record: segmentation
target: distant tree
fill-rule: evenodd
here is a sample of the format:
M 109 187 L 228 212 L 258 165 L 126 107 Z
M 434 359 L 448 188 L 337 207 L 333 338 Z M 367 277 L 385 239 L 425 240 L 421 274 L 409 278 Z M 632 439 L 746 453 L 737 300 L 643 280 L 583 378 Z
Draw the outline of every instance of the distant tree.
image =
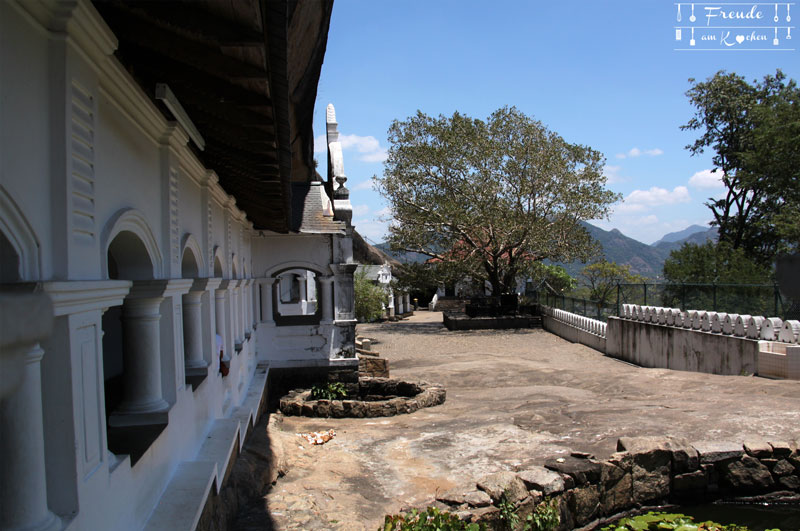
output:
M 596 302 L 599 307 L 608 305 L 612 299 L 616 298 L 617 284 L 640 283 L 647 281 L 644 277 L 631 273 L 629 265 L 621 265 L 614 262 L 609 262 L 604 259 L 588 265 L 583 268 L 580 274 L 580 281 L 590 299 Z
M 771 282 L 772 278 L 771 268 L 758 263 L 748 256 L 742 248 L 737 249 L 725 242 L 716 243 L 709 241 L 701 245 L 686 243 L 680 248 L 672 251 L 665 261 L 663 268 L 665 280 L 670 283 L 752 283 L 762 284 Z
M 552 293 L 559 294 L 569 292 L 576 287 L 577 281 L 561 266 L 553 264 L 545 264 L 537 261 L 532 269 L 530 278 L 534 284 L 543 286 L 543 289 L 549 289 Z
M 735 249 L 744 249 L 749 256 L 764 264 L 771 263 L 777 253 L 800 248 L 800 194 L 797 184 L 800 179 L 800 92 L 794 80 L 785 81 L 785 76 L 779 69 L 775 76 L 766 76 L 762 82 L 747 83 L 742 76 L 721 71 L 704 82 L 689 81 L 694 85 L 686 94 L 697 110 L 693 118 L 680 129 L 701 131 L 702 136 L 686 148 L 694 155 L 701 154 L 707 148 L 714 150 L 713 163 L 726 189 L 725 195 L 717 199 L 711 197 L 707 203 L 714 217 L 712 224 L 719 227 L 719 241 Z
M 393 249 L 421 253 L 458 269 L 462 277 L 468 277 L 480 284 L 487 280 L 494 295 L 511 292 L 519 277 L 528 277 L 533 263 L 547 258 L 557 261 L 585 260 L 596 253 L 596 245 L 579 221 L 604 218 L 619 196 L 606 189 L 603 173 L 604 159 L 600 153 L 588 147 L 569 143 L 515 108 L 504 107 L 494 112 L 485 122 L 456 113 L 451 117 L 430 117 L 420 112 L 404 121 L 394 121 L 389 130 L 390 149 L 383 176 L 375 179 L 379 190 L 389 202 L 392 213 L 389 241 Z
M 743 248 L 736 249 L 726 242 L 717 243 L 709 241 L 702 245 L 687 243 L 680 248 L 672 251 L 664 264 L 664 277 L 668 284 L 664 288 L 662 296 L 662 305 L 672 307 L 679 307 L 745 313 L 761 313 L 772 310 L 774 293 L 771 287 L 755 287 L 746 285 L 753 284 L 763 285 L 772 283 L 772 272 L 771 267 L 758 263 L 749 256 Z

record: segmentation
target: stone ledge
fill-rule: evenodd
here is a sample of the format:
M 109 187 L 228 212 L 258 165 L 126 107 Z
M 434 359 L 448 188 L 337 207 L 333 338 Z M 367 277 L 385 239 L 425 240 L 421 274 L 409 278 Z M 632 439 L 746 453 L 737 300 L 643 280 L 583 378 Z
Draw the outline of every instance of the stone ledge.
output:
M 414 383 L 384 378 L 360 378 L 359 383 L 359 396 L 372 397 L 383 395 L 392 397 L 385 400 L 324 400 L 309 400 L 311 390 L 297 390 L 291 391 L 281 399 L 279 408 L 285 415 L 332 418 L 364 418 L 383 417 L 416 412 L 420 408 L 430 407 L 444 403 L 446 396 L 446 392 L 442 385 L 424 382 Z
M 577 456 L 547 459 L 545 468 L 539 467 L 517 472 L 504 471 L 479 478 L 473 483 L 438 496 L 433 505 L 458 515 L 464 521 L 501 525 L 499 506 L 501 500 L 514 504 L 521 522 L 548 495 L 558 506 L 561 518 L 559 530 L 580 529 L 595 529 L 617 518 L 644 508 L 683 502 L 695 503 L 725 500 L 800 504 L 800 453 L 795 442 L 750 441 L 735 444 L 726 442 L 706 441 L 690 444 L 684 440 L 668 437 L 635 437 L 619 439 L 618 446 L 619 451 L 603 461 Z

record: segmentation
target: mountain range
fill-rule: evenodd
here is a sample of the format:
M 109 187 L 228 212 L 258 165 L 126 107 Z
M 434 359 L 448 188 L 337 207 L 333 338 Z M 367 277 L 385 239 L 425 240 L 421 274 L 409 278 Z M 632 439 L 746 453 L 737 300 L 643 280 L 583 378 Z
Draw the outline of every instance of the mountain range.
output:
M 659 240 L 650 245 L 645 244 L 627 236 L 617 229 L 607 231 L 584 221 L 584 226 L 592 236 L 601 244 L 604 256 L 606 260 L 624 265 L 629 265 L 631 272 L 653 279 L 662 274 L 663 265 L 672 250 L 678 249 L 685 243 L 703 244 L 709 239 L 716 240 L 718 230 L 713 227 L 694 225 L 682 230 L 666 234 Z M 424 262 L 428 257 L 415 253 L 396 252 L 390 250 L 387 243 L 379 243 L 376 247 L 390 256 L 403 263 L 418 262 Z M 564 267 L 571 276 L 576 277 L 585 265 L 581 262 L 557 263 Z

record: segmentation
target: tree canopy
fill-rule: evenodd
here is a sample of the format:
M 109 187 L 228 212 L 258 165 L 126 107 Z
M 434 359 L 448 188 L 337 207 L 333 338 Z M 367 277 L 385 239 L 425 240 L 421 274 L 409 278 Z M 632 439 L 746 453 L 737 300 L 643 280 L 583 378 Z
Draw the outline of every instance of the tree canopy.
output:
M 707 148 L 714 150 L 713 163 L 726 189 L 722 198 L 710 198 L 708 204 L 714 217 L 712 224 L 719 227 L 719 241 L 735 249 L 743 249 L 747 255 L 764 264 L 771 263 L 778 253 L 798 250 L 800 246 L 800 160 L 800 90 L 794 80 L 787 80 L 779 69 L 775 76 L 765 76 L 763 81 L 751 84 L 737 74 L 720 71 L 704 82 L 689 81 L 694 85 L 686 94 L 696 110 L 694 117 L 681 129 L 701 131 L 702 135 L 686 148 L 695 156 Z
M 580 276 L 581 285 L 588 291 L 588 298 L 596 302 L 600 306 L 606 305 L 616 296 L 618 284 L 641 283 L 646 281 L 645 277 L 631 273 L 629 265 L 621 265 L 614 262 L 609 262 L 603 259 L 583 267 Z
M 598 248 L 579 222 L 607 217 L 610 207 L 620 197 L 605 188 L 606 179 L 603 175 L 604 158 L 602 154 L 586 146 L 569 143 L 537 121 L 513 107 L 496 110 L 485 122 L 456 112 L 450 117 L 430 117 L 421 112 L 403 121 L 394 121 L 389 130 L 390 147 L 383 176 L 375 178 L 378 188 L 390 204 L 393 222 L 390 226 L 389 242 L 393 249 L 418 252 L 454 268 L 476 281 L 489 281 L 494 295 L 513 290 L 518 276 L 525 275 L 534 262 L 545 259 L 568 262 L 592 257 Z

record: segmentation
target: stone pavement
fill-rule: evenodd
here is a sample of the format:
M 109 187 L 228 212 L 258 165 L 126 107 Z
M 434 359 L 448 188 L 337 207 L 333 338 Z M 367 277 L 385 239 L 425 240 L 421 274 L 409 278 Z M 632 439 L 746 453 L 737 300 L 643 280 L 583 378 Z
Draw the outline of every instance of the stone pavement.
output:
M 310 529 L 377 530 L 386 513 L 433 502 L 436 495 L 495 471 L 521 469 L 573 451 L 583 451 L 604 459 L 614 451 L 617 439 L 624 436 L 671 435 L 692 441 L 713 439 L 739 442 L 752 439 L 795 440 L 800 438 L 800 383 L 743 376 L 723 376 L 636 367 L 610 358 L 581 345 L 573 344 L 542 330 L 447 332 L 439 312 L 420 312 L 412 318 L 394 323 L 358 325 L 358 334 L 375 339 L 373 348 L 389 360 L 392 378 L 443 383 L 447 389 L 447 401 L 442 405 L 390 418 L 352 419 L 284 418 L 280 435 L 290 470 L 271 490 L 265 499 L 275 529 Z M 332 429 L 338 434 L 324 446 L 312 446 L 294 434 Z

